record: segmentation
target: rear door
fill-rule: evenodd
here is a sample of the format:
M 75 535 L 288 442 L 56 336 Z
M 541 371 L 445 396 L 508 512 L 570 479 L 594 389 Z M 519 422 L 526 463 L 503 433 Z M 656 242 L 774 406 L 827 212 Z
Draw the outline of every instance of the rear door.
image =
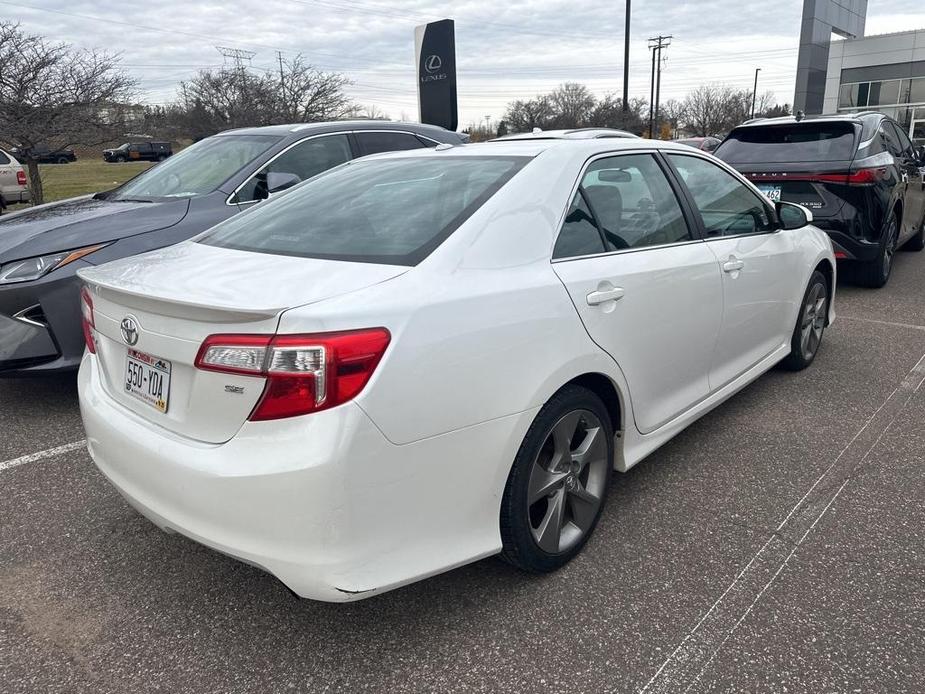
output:
M 723 284 L 723 316 L 710 371 L 711 390 L 717 390 L 744 373 L 789 341 L 797 303 L 805 288 L 797 285 L 803 273 L 800 254 L 793 236 L 801 231 L 778 231 L 774 213 L 769 203 L 732 174 L 713 161 L 701 156 L 670 153 L 667 157 L 683 182 L 700 217 L 707 247 L 714 253 Z
M 925 212 L 925 182 L 922 169 L 919 165 L 914 147 L 911 141 L 904 131 L 894 123 L 889 121 L 884 121 L 884 128 L 889 128 L 897 145 L 898 152 L 894 155 L 901 174 L 901 184 L 904 189 L 903 193 L 904 206 L 901 239 L 909 238 L 916 233 L 922 223 Z
M 562 227 L 553 254 L 553 269 L 566 287 L 590 337 L 616 361 L 628 382 L 637 428 L 644 433 L 652 432 L 709 395 L 708 372 L 722 316 L 722 283 L 715 257 L 695 233 L 659 158 L 653 153 L 633 153 L 598 157 L 587 166 Z

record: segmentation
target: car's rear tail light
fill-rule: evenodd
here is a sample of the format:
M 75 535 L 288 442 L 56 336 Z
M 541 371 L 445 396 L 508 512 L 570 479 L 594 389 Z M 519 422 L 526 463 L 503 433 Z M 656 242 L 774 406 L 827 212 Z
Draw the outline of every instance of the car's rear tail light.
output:
M 17 184 L 23 186 L 27 184 L 27 179 L 26 174 L 24 170 L 21 169 L 17 171 Z
M 885 167 L 869 167 L 850 172 L 844 172 L 832 173 L 828 172 L 812 173 L 764 174 L 748 174 L 749 179 L 753 181 L 770 182 L 782 184 L 789 182 L 806 182 L 833 183 L 845 185 L 866 185 L 878 182 L 889 177 L 889 170 Z
M 369 329 L 306 335 L 212 335 L 203 342 L 195 362 L 197 368 L 204 370 L 266 377 L 263 395 L 248 418 L 253 421 L 276 419 L 311 413 L 341 404 L 354 398 L 365 386 L 379 362 L 390 340 L 390 333 L 384 328 Z
M 93 303 L 91 295 L 87 287 L 83 286 L 80 292 L 80 299 L 82 318 L 82 328 L 87 349 L 92 354 L 96 354 L 96 346 L 93 332 L 95 328 L 93 312 Z

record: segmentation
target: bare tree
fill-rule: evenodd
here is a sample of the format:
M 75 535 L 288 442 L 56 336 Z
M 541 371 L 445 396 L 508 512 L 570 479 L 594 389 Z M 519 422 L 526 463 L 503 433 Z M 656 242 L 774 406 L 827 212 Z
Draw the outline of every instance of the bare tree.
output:
M 685 120 L 686 116 L 686 107 L 684 102 L 676 99 L 671 99 L 660 105 L 660 120 L 669 126 L 671 137 L 676 137 L 678 129 Z
M 536 128 L 546 129 L 553 126 L 554 112 L 552 104 L 548 96 L 540 96 L 530 100 L 515 100 L 508 105 L 504 118 L 504 120 L 512 132 L 528 132 Z
M 627 111 L 623 110 L 622 98 L 608 93 L 603 99 L 596 103 L 589 116 L 586 124 L 592 127 L 605 127 L 621 129 L 637 134 L 641 133 L 645 126 L 644 114 L 648 107 L 648 102 L 644 99 L 631 99 Z
M 18 148 L 20 157 L 28 168 L 32 199 L 37 205 L 44 201 L 42 182 L 34 151 L 38 144 L 57 149 L 77 145 L 93 146 L 107 141 L 124 130 L 126 115 L 124 109 L 134 93 L 135 81 L 118 69 L 119 56 L 97 51 L 77 50 L 65 43 L 50 43 L 40 36 L 25 33 L 16 23 L 0 22 L 0 143 Z
M 592 112 L 596 104 L 596 100 L 594 96 L 586 86 L 575 82 L 566 82 L 560 86 L 548 96 L 553 108 L 555 128 L 573 128 L 582 127 L 588 123 Z
M 282 60 L 280 72 L 253 73 L 242 66 L 217 70 L 204 70 L 191 80 L 181 83 L 175 108 L 192 136 L 196 139 L 230 128 L 299 122 L 311 122 L 342 118 L 356 111 L 343 89 L 349 82 L 343 75 L 319 71 L 305 62 L 300 54 L 289 60 Z
M 351 111 L 352 105 L 343 90 L 350 82 L 343 74 L 323 72 L 307 63 L 302 55 L 298 54 L 294 58 L 282 61 L 280 84 L 279 122 L 310 122 L 342 118 Z

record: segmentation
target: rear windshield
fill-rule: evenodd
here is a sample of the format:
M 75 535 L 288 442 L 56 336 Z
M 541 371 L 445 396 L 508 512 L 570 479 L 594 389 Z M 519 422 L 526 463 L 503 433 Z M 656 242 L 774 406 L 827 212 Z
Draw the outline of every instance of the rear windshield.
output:
M 259 206 L 251 212 L 227 220 L 198 241 L 209 245 L 270 254 L 414 266 L 430 253 L 530 160 L 526 157 L 438 157 L 426 156 L 354 161 L 324 173 Z
M 845 161 L 853 159 L 855 140 L 855 130 L 853 124 L 844 122 L 827 122 L 759 127 L 752 126 L 734 130 L 713 154 L 729 163 L 764 163 Z

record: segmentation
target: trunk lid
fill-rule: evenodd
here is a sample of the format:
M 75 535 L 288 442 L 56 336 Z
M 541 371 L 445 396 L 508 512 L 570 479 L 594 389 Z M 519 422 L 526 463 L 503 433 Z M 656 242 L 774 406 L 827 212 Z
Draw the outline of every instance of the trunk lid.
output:
M 93 302 L 97 352 L 104 388 L 110 397 L 140 417 L 177 434 L 208 443 L 221 443 L 233 437 L 255 406 L 263 392 L 264 377 L 204 371 L 193 366 L 204 339 L 213 334 L 275 334 L 282 311 L 368 287 L 407 272 L 406 267 L 279 256 L 227 249 L 190 242 L 79 272 L 81 278 L 87 283 Z M 158 365 L 161 382 L 169 371 L 169 382 L 165 384 L 165 412 L 133 393 L 128 382 L 139 361 Z M 136 331 L 136 342 L 130 346 L 121 323 L 130 319 L 128 338 Z
M 746 125 L 735 129 L 714 154 L 734 167 L 772 198 L 802 205 L 819 217 L 833 216 L 839 213 L 845 201 L 838 188 L 815 178 L 819 174 L 847 174 L 851 167 L 860 134 L 860 123 L 821 119 Z

